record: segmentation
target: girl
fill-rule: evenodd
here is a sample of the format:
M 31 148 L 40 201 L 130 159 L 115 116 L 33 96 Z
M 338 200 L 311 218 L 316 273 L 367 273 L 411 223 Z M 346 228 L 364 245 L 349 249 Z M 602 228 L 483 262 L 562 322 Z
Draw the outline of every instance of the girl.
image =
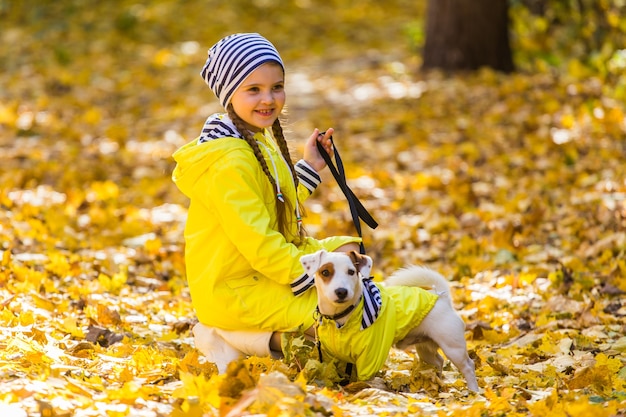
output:
M 223 114 L 214 114 L 208 118 L 199 137 L 176 151 L 173 156 L 177 163 L 172 180 L 190 200 L 185 236 L 186 245 L 185 254 L 188 281 L 193 305 L 200 320 L 193 330 L 196 347 L 223 372 L 229 362 L 242 354 L 281 357 L 280 332 L 311 328 L 317 300 L 315 290 L 309 290 L 314 279 L 304 272 L 299 260 L 301 256 L 319 250 L 358 250 L 359 237 L 332 237 L 321 240 L 306 236 L 302 224 L 302 203 L 322 181 L 318 174 L 326 165 L 317 148 L 317 140 L 330 152 L 332 128 L 321 134 L 316 128 L 306 142 L 301 160 L 293 165 L 279 119 L 285 103 L 284 66 L 277 50 L 268 40 L 256 33 L 240 33 L 225 37 L 211 47 L 201 75 L 227 111 Z

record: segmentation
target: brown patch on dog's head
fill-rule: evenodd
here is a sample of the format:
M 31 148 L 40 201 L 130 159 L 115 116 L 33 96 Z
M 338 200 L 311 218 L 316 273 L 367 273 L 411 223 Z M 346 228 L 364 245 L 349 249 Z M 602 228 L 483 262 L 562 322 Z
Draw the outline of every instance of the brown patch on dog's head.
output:
M 331 261 L 320 266 L 316 272 L 316 273 L 323 281 L 327 282 L 331 280 L 335 274 L 335 266 Z

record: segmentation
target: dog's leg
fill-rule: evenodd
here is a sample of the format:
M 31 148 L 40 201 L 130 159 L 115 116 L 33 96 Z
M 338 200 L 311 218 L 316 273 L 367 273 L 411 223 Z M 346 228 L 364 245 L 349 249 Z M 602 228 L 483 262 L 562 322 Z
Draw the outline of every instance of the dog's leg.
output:
M 444 353 L 463 375 L 470 390 L 474 391 L 478 391 L 478 386 L 475 374 L 475 365 L 474 363 L 467 353 L 465 343 L 461 346 L 455 343 L 451 345 L 446 344 L 445 340 L 440 346 Z
M 465 342 L 461 347 L 455 343 L 451 345 L 446 345 L 444 341 L 440 346 L 444 353 L 463 375 L 466 380 L 469 389 L 473 391 L 478 391 L 478 386 L 475 374 L 475 365 L 474 363 L 467 353 Z
M 431 340 L 419 343 L 418 342 L 415 346 L 416 351 L 420 359 L 421 360 L 426 363 L 435 366 L 439 372 L 442 372 L 444 360 L 438 351 L 438 345 Z
M 450 303 L 439 300 L 428 315 L 424 319 L 419 328 L 433 340 L 442 350 L 445 355 L 457 368 L 463 375 L 466 380 L 469 389 L 473 391 L 478 391 L 478 386 L 475 374 L 475 365 L 467 353 L 467 347 L 464 334 L 465 332 L 465 324 L 458 314 L 454 310 Z

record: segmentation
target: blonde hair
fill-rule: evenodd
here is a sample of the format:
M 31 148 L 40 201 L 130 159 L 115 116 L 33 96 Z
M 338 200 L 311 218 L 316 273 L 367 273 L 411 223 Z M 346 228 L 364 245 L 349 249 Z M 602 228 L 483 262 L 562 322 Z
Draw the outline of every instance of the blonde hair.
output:
M 254 138 L 252 133 L 247 129 L 245 123 L 237 114 L 234 109 L 231 103 L 227 108 L 228 115 L 234 125 L 252 149 L 255 156 L 267 178 L 275 191 L 277 218 L 277 226 L 280 233 L 287 238 L 289 234 L 289 225 L 290 213 L 294 213 L 295 207 L 286 196 L 283 196 L 283 202 L 280 198 L 279 187 L 276 180 L 272 175 L 258 144 Z M 282 126 L 277 117 L 272 126 L 272 133 L 279 147 L 281 153 L 291 172 L 297 195 L 297 188 L 299 184 L 299 180 L 292 161 L 287 142 L 284 136 Z M 304 228 L 300 226 L 297 238 L 299 240 L 304 237 L 305 233 Z M 297 200 L 296 202 L 301 213 L 304 213 L 303 208 Z

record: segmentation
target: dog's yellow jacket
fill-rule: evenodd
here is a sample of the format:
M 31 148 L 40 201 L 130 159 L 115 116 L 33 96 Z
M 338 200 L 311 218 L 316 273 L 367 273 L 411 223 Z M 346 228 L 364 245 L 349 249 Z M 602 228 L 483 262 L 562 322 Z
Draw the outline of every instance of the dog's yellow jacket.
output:
M 363 312 L 363 299 L 357 306 L 344 326 L 337 328 L 335 321 L 323 318 L 317 330 L 323 353 L 346 363 L 354 363 L 358 380 L 367 380 L 373 377 L 383 366 L 387 358 L 391 347 L 406 336 L 408 332 L 420 324 L 436 303 L 438 295 L 417 287 L 402 287 L 398 286 L 386 287 L 377 284 L 381 292 L 382 304 L 379 316 L 373 324 L 361 331 L 361 319 Z
M 302 255 L 324 248 L 331 251 L 348 242 L 361 242 L 359 237 L 334 237 L 323 240 L 305 238 L 303 242 L 297 243 L 297 220 L 293 213 L 291 233 L 287 239 L 277 229 L 275 193 L 248 144 L 242 138 L 222 137 L 201 143 L 196 139 L 177 150 L 173 156 L 177 164 L 172 176 L 174 182 L 190 200 L 185 236 L 186 273 L 194 308 L 201 323 L 229 330 L 243 330 L 248 329 L 278 331 L 292 330 L 303 324 L 308 329 L 314 322 L 312 315 L 316 305 L 316 294 L 314 288 L 296 297 L 289 286 L 305 273 L 299 260 Z M 312 191 L 301 183 L 296 191 L 290 169 L 284 161 L 269 131 L 255 134 L 270 169 L 280 184 L 283 195 L 295 206 L 297 192 L 299 201 L 304 201 Z

